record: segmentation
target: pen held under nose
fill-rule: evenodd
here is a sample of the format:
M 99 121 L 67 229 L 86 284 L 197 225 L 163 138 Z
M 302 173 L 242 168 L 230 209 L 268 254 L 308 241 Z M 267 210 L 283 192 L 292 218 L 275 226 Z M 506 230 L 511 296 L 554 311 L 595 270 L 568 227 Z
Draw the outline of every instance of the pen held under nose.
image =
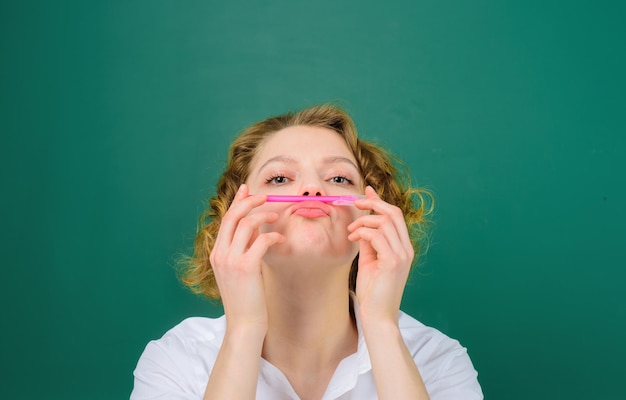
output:
M 353 205 L 355 200 L 365 198 L 365 196 L 361 195 L 332 196 L 295 196 L 273 195 L 268 195 L 266 202 L 291 202 L 314 201 L 318 201 L 326 203 L 330 203 L 334 205 L 344 206 L 348 206 Z

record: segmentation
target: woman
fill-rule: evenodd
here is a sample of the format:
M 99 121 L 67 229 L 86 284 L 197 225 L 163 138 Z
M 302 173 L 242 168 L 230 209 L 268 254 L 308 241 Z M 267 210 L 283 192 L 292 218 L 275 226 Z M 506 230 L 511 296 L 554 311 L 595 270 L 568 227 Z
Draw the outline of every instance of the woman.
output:
M 219 319 L 190 318 L 173 328 L 161 339 L 148 344 L 135 369 L 135 384 L 131 399 L 474 399 L 483 398 L 477 376 L 465 349 L 455 341 L 399 311 L 402 295 L 422 234 L 426 211 L 421 191 L 410 189 L 383 150 L 358 138 L 353 122 L 345 112 L 328 104 L 264 120 L 245 130 L 231 145 L 229 161 L 197 235 L 194 254 L 183 273 L 182 280 L 196 292 L 222 301 L 225 315 Z M 364 195 L 351 205 L 336 205 L 315 200 L 317 196 Z M 308 195 L 312 200 L 292 203 L 266 201 L 268 195 Z M 413 205 L 412 195 L 418 198 L 418 208 Z

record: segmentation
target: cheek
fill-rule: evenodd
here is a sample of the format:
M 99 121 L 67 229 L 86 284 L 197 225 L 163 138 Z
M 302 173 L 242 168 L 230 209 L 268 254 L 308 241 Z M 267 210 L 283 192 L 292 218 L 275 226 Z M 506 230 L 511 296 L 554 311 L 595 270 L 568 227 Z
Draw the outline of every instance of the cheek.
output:
M 362 216 L 365 216 L 370 214 L 370 210 L 361 210 L 355 207 L 350 207 L 351 209 L 351 218 L 352 218 L 351 222 Z
M 347 237 L 349 233 L 347 227 L 360 217 L 369 214 L 369 211 L 360 210 L 355 207 L 349 206 L 351 207 L 346 206 L 345 209 L 340 211 L 337 216 L 336 222 L 334 225 L 336 233 L 341 236 L 345 235 L 347 241 Z
M 247 215 L 251 215 L 263 212 L 274 212 L 278 215 L 278 219 L 272 223 L 266 223 L 262 224 L 259 228 L 259 233 L 263 233 L 277 231 L 279 230 L 276 228 L 282 225 L 285 212 L 285 204 L 277 203 L 266 203 L 250 211 L 251 212 Z

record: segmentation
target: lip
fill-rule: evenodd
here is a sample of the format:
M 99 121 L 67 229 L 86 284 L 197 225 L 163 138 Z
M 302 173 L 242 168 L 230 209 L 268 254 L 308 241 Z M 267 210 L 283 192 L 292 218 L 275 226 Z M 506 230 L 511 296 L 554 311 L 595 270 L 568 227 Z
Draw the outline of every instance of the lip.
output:
M 325 203 L 318 201 L 311 200 L 313 201 L 303 201 L 296 204 L 292 206 L 291 210 L 292 214 L 296 214 L 308 217 L 315 217 L 322 216 L 326 215 L 326 216 L 330 215 L 331 210 L 330 206 Z

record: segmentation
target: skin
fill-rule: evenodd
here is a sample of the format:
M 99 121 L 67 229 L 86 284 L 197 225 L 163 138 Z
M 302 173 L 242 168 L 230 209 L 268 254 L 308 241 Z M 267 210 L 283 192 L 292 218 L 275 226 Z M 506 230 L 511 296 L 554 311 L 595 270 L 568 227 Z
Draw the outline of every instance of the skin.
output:
M 225 337 L 205 392 L 205 399 L 254 399 L 261 356 L 280 369 L 302 399 L 318 399 L 322 397 L 339 362 L 357 351 L 357 329 L 349 313 L 348 277 L 352 260 L 360 253 L 357 295 L 362 325 L 371 360 L 379 399 L 429 399 L 420 374 L 402 339 L 398 325 L 398 311 L 414 253 L 401 211 L 380 199 L 371 187 L 365 187 L 351 152 L 341 137 L 333 131 L 319 127 L 297 126 L 279 131 L 266 140 L 252 163 L 248 180 L 240 189 L 223 219 L 211 258 L 224 306 L 227 324 Z M 266 194 L 310 195 L 349 195 L 365 193 L 366 198 L 355 202 L 356 207 L 324 205 L 318 202 L 294 203 L 265 203 Z

